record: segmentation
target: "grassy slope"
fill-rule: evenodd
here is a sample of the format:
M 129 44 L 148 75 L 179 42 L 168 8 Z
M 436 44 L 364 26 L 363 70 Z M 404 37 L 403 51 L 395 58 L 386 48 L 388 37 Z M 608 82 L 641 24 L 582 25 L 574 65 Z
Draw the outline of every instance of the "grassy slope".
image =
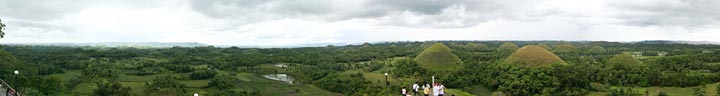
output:
M 500 51 L 514 51 L 518 49 L 519 47 L 515 44 L 510 42 L 506 42 L 504 43 L 500 46 L 499 46 L 497 50 Z
M 469 92 L 472 94 L 480 96 L 490 96 L 493 91 L 487 88 L 483 85 L 475 85 L 470 87 L 472 88 Z
M 556 55 L 553 53 L 539 46 L 533 45 L 530 45 L 523 47 L 518 50 L 506 59 L 505 61 L 508 62 L 520 64 L 527 66 L 543 66 L 555 63 L 565 64 L 565 62 Z
M 660 92 L 664 92 L 668 94 L 670 96 L 690 96 L 695 95 L 694 92 L 693 87 L 629 87 L 631 88 L 637 93 L 641 94 L 644 96 L 645 94 L 645 90 L 648 90 L 650 96 L 657 96 Z M 716 86 L 720 85 L 720 83 L 715 83 L 713 84 L 709 84 L 702 90 L 705 90 L 706 96 L 716 96 Z M 587 95 L 589 96 L 604 96 L 610 92 L 593 92 L 589 94 Z M 629 88 L 627 87 L 612 87 L 611 89 L 625 88 Z
M 439 71 L 457 68 L 462 62 L 457 56 L 452 53 L 450 48 L 441 43 L 436 43 L 426 49 L 417 56 L 414 60 L 415 61 L 420 65 L 420 67 L 433 71 Z
M 46 77 L 56 77 L 60 79 L 61 80 L 63 80 L 63 82 L 66 82 L 73 78 L 79 77 L 81 75 L 81 71 L 79 70 L 69 70 L 67 71 L 63 74 L 54 74 L 44 76 Z
M 251 73 L 238 73 L 236 76 L 243 82 L 236 90 L 259 91 L 262 95 L 279 96 L 287 95 L 294 96 L 321 95 L 336 96 L 341 95 L 341 94 L 330 92 L 319 88 L 315 86 L 310 84 L 296 85 L 290 85 L 284 82 L 277 81 L 266 79 L 259 75 Z M 124 86 L 128 86 L 132 89 L 130 93 L 136 95 L 140 95 L 147 94 L 142 91 L 146 89 L 145 88 L 144 82 L 149 81 L 157 75 L 138 76 L 132 75 L 121 75 L 118 81 Z M 187 91 L 192 92 L 206 93 L 210 90 L 207 88 L 203 88 L 210 82 L 209 78 L 208 80 L 180 80 L 179 82 L 188 86 Z M 77 93 L 74 95 L 92 95 L 93 90 L 97 89 L 96 83 L 81 83 L 71 89 L 72 92 Z M 62 74 L 55 74 L 45 76 L 47 77 L 57 77 L 65 81 L 80 76 L 80 70 L 72 70 Z M 186 73 L 170 73 L 161 75 L 171 75 L 179 77 L 186 77 L 190 74 Z

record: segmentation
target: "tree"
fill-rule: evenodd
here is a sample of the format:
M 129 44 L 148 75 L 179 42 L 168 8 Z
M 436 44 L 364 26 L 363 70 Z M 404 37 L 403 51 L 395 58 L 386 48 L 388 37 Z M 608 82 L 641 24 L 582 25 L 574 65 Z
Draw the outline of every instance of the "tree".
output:
M 346 94 L 353 94 L 359 92 L 360 92 L 364 89 L 367 88 L 370 83 L 370 82 L 363 78 L 362 74 L 352 74 L 344 75 L 336 74 L 332 74 L 328 76 L 325 76 L 327 77 L 321 79 L 314 82 L 315 85 L 319 87 L 330 91 L 335 92 Z
M 3 22 L 2 24 L 2 20 L 0 18 L 0 38 L 4 38 L 4 36 L 5 34 L 3 30 L 4 30 L 6 26 Z
M 223 75 L 225 76 L 218 76 L 214 78 L 208 83 L 208 87 L 220 89 L 232 89 L 236 87 L 240 82 L 240 81 L 237 77 L 228 75 Z
M 177 78 L 169 75 L 165 75 L 163 76 L 156 76 L 149 85 L 152 87 L 157 88 L 183 88 L 184 86 L 184 85 L 178 82 Z
M 216 74 L 217 72 L 214 70 L 199 70 L 201 71 L 196 71 L 190 74 L 191 79 L 196 80 L 206 79 L 213 78 Z
M 131 88 L 127 87 L 123 87 L 120 83 L 116 82 L 107 82 L 105 83 L 99 83 L 97 84 L 98 88 L 93 92 L 93 96 L 130 96 L 130 92 Z
M 185 89 L 181 89 L 185 87 L 186 86 L 178 82 L 177 78 L 170 75 L 165 75 L 163 76 L 157 76 L 150 82 L 146 82 L 146 88 L 145 92 L 158 92 L 158 95 L 166 95 L 164 96 L 172 95 L 176 95 L 185 93 Z

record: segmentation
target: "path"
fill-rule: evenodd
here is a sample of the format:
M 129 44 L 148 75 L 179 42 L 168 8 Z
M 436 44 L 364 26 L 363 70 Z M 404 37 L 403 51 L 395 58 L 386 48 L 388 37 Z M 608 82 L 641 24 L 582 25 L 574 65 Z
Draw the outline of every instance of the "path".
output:
M 4 88 L 0 88 L 1 91 L 0 92 L 1 93 L 0 96 L 6 96 L 6 89 Z M 4 87 L 4 86 L 3 85 L 3 87 Z
M 2 85 L 2 87 L 0 87 L 0 96 L 6 96 L 6 93 L 7 89 L 5 88 L 10 88 L 8 84 L 7 86 L 7 82 L 6 82 L 2 79 L 0 79 L 0 85 Z

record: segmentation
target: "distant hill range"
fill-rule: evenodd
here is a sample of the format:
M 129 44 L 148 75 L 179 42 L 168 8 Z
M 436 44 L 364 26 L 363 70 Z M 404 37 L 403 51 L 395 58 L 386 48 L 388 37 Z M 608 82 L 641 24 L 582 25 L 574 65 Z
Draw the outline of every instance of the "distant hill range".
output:
M 645 40 L 647 41 L 642 41 L 630 42 L 628 43 L 641 44 L 682 44 L 699 45 L 720 45 L 720 42 L 702 41 L 681 41 L 663 40 Z
M 211 46 L 211 45 L 194 42 L 100 42 L 96 43 L 6 43 L 2 45 L 29 45 L 50 46 L 85 46 L 106 47 L 146 47 L 161 48 L 178 46 L 183 47 L 190 47 L 207 46 Z

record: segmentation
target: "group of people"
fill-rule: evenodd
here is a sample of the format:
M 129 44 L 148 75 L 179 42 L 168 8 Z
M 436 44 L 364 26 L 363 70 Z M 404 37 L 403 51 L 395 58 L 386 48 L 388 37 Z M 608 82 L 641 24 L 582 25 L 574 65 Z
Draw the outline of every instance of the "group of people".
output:
M 432 96 L 444 96 L 445 94 L 445 86 L 440 83 L 435 82 L 431 87 L 429 84 L 426 84 L 421 87 L 419 84 L 418 86 L 418 82 L 414 82 L 416 83 L 412 85 L 412 93 L 405 88 L 407 87 L 402 87 L 401 92 L 402 90 L 402 96 L 420 96 L 420 90 L 422 90 L 424 96 L 430 96 L 431 92 L 432 94 Z

